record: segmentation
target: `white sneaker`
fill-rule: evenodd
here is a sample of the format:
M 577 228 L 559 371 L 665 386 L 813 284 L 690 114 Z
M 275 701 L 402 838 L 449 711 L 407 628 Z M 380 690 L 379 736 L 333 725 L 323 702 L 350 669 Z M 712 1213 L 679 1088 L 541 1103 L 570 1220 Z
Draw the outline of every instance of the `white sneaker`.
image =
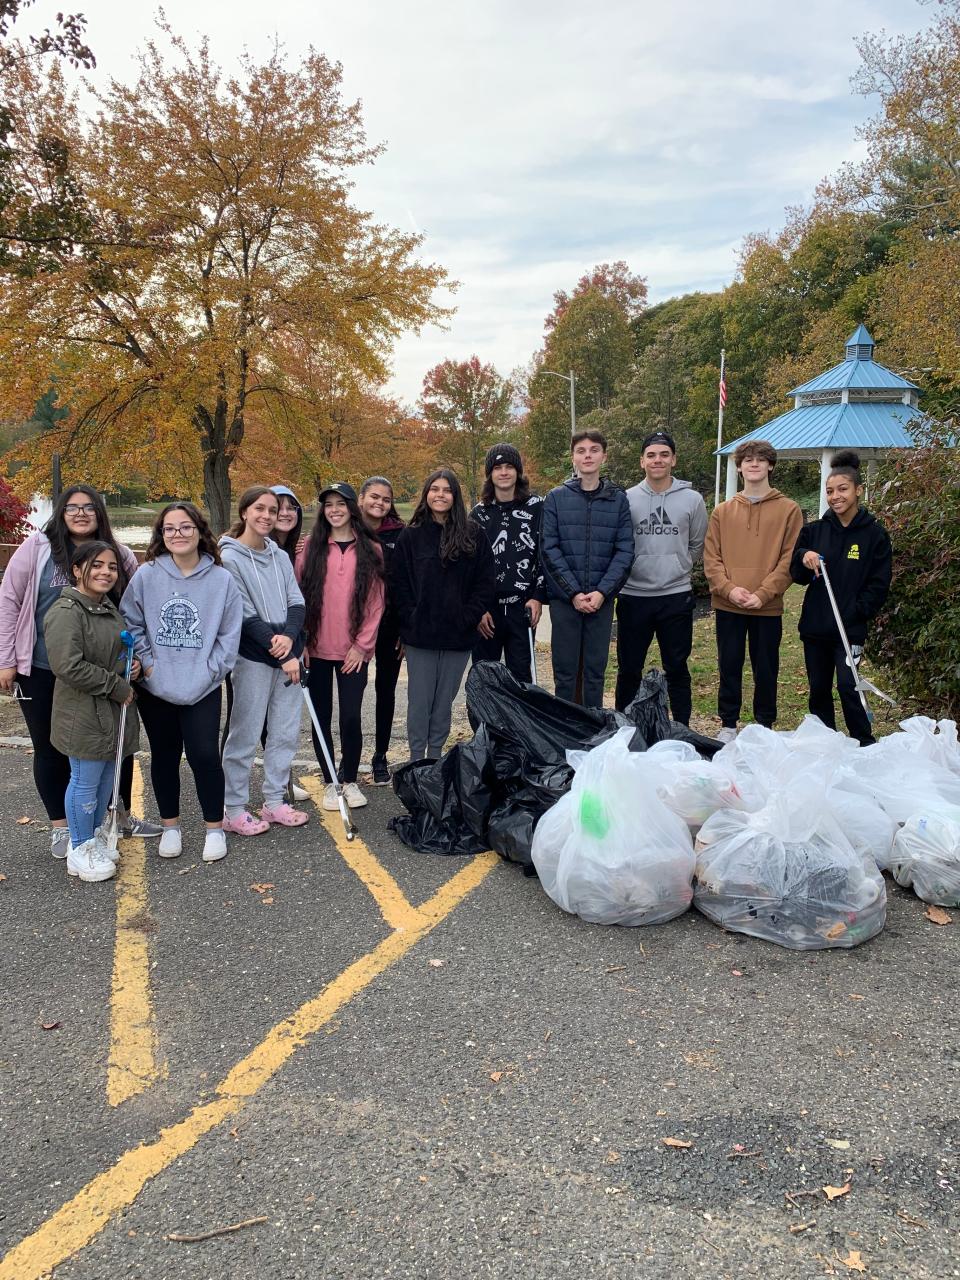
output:
M 343 788 L 344 796 L 348 805 L 351 809 L 367 806 L 368 802 L 367 798 L 360 789 L 356 782 L 345 783 Z
M 293 800 L 297 802 L 307 801 L 310 797 L 310 793 L 304 788 L 295 782 L 291 782 L 291 792 Z
M 337 792 L 334 783 L 326 784 L 322 802 L 322 808 L 327 811 L 336 811 L 338 808 Z
M 96 827 L 94 834 L 94 838 L 103 856 L 109 858 L 117 866 L 120 860 L 120 853 L 119 846 L 112 848 L 109 847 L 100 827 Z
M 182 853 L 182 835 L 180 826 L 165 827 L 158 846 L 158 855 L 163 858 L 176 858 Z
M 715 735 L 716 740 L 724 744 L 728 744 L 734 741 L 737 736 L 737 729 L 732 727 L 722 727 Z
M 202 855 L 203 862 L 212 862 L 217 861 L 225 857 L 227 853 L 227 847 L 226 836 L 222 829 L 207 829 Z
M 79 877 L 83 882 L 101 882 L 113 877 L 116 873 L 116 866 L 99 847 L 95 839 L 89 839 L 75 849 L 71 848 L 66 858 L 68 875 Z

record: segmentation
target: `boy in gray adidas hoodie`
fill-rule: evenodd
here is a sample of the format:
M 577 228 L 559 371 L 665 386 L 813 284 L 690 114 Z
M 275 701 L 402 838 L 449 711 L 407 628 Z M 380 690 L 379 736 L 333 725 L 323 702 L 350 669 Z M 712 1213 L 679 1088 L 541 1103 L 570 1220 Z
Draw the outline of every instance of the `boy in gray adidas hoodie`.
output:
M 692 707 L 691 682 L 687 663 L 692 648 L 694 599 L 691 582 L 692 565 L 702 556 L 707 520 L 704 500 L 689 482 L 672 478 L 677 454 L 673 437 L 659 430 L 647 436 L 641 448 L 645 480 L 627 490 L 635 541 L 633 568 L 617 599 L 617 637 L 618 671 L 615 700 L 617 709 L 624 710 L 636 695 L 651 641 L 657 639 L 668 688 L 672 719 L 688 726 Z
M 233 576 L 244 604 L 239 656 L 232 675 L 233 705 L 222 761 L 226 780 L 224 830 L 239 835 L 260 835 L 272 823 L 297 827 L 307 821 L 307 814 L 285 802 L 284 795 L 299 737 L 302 697 L 299 685 L 299 661 L 303 648 L 304 603 L 289 557 L 270 539 L 279 507 L 277 495 L 264 486 L 254 486 L 242 495 L 238 507 L 238 522 L 218 543 L 223 565 Z M 258 820 L 248 811 L 250 772 L 265 718 L 269 717 L 269 729 L 263 755 L 263 807 Z

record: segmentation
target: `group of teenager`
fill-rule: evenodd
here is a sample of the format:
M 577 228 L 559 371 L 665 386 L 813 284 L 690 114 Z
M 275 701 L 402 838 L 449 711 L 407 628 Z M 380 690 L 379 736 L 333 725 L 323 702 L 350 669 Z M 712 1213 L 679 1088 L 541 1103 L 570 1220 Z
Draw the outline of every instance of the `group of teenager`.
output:
M 320 489 L 314 528 L 304 537 L 302 504 L 287 485 L 253 485 L 239 499 L 237 522 L 218 542 L 202 512 L 188 500 L 168 503 L 155 520 L 142 564 L 114 536 L 102 498 L 90 485 L 73 485 L 61 494 L 46 525 L 16 548 L 0 586 L 0 690 L 18 698 L 32 741 L 35 782 L 51 826 L 51 852 L 82 880 L 102 882 L 115 874 L 117 854 L 101 833 L 119 757 L 120 833 L 158 839 L 161 858 L 182 853 L 180 767 L 187 756 L 205 826 L 202 860 L 217 861 L 227 853 L 226 834 L 257 836 L 274 825 L 297 827 L 309 819 L 295 804 L 308 796 L 291 779 L 305 689 L 325 742 L 313 736 L 328 811 L 338 807 L 338 785 L 351 808 L 368 803 L 357 781 L 363 746 L 361 712 L 371 659 L 375 666 L 375 729 L 371 770 L 374 785 L 389 784 L 388 752 L 401 664 L 407 663 L 407 735 L 410 760 L 439 759 L 450 731 L 453 704 L 469 661 L 503 660 L 521 682 L 531 680 L 531 636 L 549 602 L 556 695 L 601 707 L 614 613 L 617 619 L 617 707 L 624 710 L 638 691 L 650 644 L 657 639 L 675 721 L 690 723 L 694 598 L 690 573 L 701 555 L 717 621 L 720 739 L 736 736 L 747 651 L 754 674 L 754 718 L 774 725 L 784 593 L 793 580 L 807 586 L 800 622 L 813 713 L 832 729 L 834 678 L 849 731 L 864 745 L 872 740 L 819 571 L 824 558 L 855 655 L 890 586 L 891 548 L 886 532 L 860 504 L 863 489 L 856 454 L 837 454 L 827 484 L 828 514 L 805 526 L 798 506 L 769 484 L 777 456 L 767 441 L 748 441 L 734 455 L 744 489 L 710 514 L 689 482 L 675 478 L 676 447 L 668 433 L 655 431 L 642 442 L 643 481 L 625 491 L 602 476 L 607 442 L 599 431 L 582 431 L 571 440 L 572 478 L 541 498 L 531 493 L 519 450 L 505 441 L 488 450 L 481 499 L 468 515 L 457 474 L 443 467 L 428 475 L 408 525 L 399 518 L 390 481 L 373 475 L 358 490 L 341 481 Z M 159 825 L 131 815 L 132 765 L 141 723 L 148 740 Z M 251 810 L 251 770 L 262 751 L 262 804 Z M 334 684 L 338 702 L 339 767 L 332 733 Z M 126 707 L 124 742 L 117 751 L 121 707 Z M 221 733 L 223 687 L 228 711 Z

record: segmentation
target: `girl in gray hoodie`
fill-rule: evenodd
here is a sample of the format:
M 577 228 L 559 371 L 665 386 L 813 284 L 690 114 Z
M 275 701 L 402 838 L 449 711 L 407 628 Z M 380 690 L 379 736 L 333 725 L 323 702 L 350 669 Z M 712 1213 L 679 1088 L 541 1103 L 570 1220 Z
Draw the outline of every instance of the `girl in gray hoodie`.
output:
M 290 560 L 271 538 L 279 508 L 278 496 L 266 486 L 254 486 L 243 492 L 238 505 L 238 521 L 220 541 L 221 558 L 237 584 L 244 605 L 239 657 L 232 674 L 233 700 L 229 729 L 222 757 L 226 782 L 224 830 L 239 835 L 256 835 L 265 832 L 271 823 L 296 827 L 308 821 L 308 815 L 283 799 L 299 737 L 302 697 L 299 685 L 299 662 L 303 647 L 304 603 Z M 270 725 L 263 753 L 263 806 L 258 819 L 248 811 L 250 772 L 266 717 Z

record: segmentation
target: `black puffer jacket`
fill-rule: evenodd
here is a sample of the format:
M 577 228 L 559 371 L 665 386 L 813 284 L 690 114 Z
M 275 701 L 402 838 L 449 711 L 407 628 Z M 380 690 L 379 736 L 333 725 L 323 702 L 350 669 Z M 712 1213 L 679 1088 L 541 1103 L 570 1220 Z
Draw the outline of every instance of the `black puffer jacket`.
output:
M 629 504 L 624 490 L 603 479 L 598 490 L 582 491 L 579 479 L 572 479 L 549 492 L 544 503 L 541 561 L 550 597 L 569 601 L 577 594 L 598 591 L 607 599 L 619 592 L 630 572 L 634 557 L 634 536 Z
M 463 556 L 444 565 L 440 559 L 441 524 L 431 519 L 421 524 L 401 530 L 388 565 L 388 587 L 399 622 L 400 636 L 404 644 L 423 649 L 460 651 L 472 649 L 477 637 L 476 628 L 482 616 L 496 605 L 496 588 L 493 556 L 485 536 L 476 525 L 476 550 L 472 556 Z
M 844 526 L 832 511 L 801 529 L 791 560 L 790 571 L 794 582 L 807 585 L 798 628 L 802 637 L 840 639 L 824 582 L 802 564 L 804 553 L 812 549 L 823 557 L 850 644 L 863 644 L 866 637 L 866 623 L 880 611 L 889 591 L 892 569 L 892 550 L 889 536 L 881 524 L 865 509 L 860 509 L 848 526 Z

